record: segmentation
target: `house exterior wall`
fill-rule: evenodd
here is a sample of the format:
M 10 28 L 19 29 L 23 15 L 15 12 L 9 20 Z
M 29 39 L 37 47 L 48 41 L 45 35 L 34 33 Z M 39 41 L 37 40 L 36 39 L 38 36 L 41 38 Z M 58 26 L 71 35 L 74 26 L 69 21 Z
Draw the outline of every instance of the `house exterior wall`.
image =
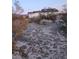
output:
M 28 13 L 29 18 L 37 17 L 41 14 L 42 15 L 46 15 L 47 17 L 47 14 L 52 14 L 57 15 L 61 14 L 63 12 L 36 12 L 34 13 Z M 58 17 L 59 17 L 60 16 L 58 16 Z
M 29 15 L 29 18 L 31 18 L 39 16 L 39 13 L 32 13 L 27 15 Z

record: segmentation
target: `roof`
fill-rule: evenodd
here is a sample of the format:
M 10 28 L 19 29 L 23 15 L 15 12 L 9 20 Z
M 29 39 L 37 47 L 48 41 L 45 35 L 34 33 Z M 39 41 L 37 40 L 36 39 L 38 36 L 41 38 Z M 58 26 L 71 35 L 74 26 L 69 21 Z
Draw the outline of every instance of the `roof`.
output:
M 50 8 L 46 9 L 43 9 L 39 11 L 28 12 L 28 14 L 38 13 L 47 12 L 58 12 L 58 10 L 54 8 Z

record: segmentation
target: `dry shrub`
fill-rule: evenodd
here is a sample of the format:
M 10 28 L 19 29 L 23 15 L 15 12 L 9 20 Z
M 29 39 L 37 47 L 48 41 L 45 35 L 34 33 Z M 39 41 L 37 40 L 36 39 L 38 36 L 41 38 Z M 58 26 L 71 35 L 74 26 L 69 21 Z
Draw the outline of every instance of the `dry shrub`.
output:
M 15 35 L 20 35 L 23 31 L 24 30 L 27 28 L 28 22 L 29 24 L 28 17 L 27 16 L 19 15 L 13 15 L 12 18 L 12 32 L 15 32 L 17 34 Z
M 12 17 L 12 33 L 16 33 L 12 40 L 12 48 L 13 52 L 12 50 L 13 53 L 15 51 L 17 47 L 16 46 L 16 39 L 20 36 L 21 36 L 23 31 L 27 28 L 29 21 L 28 22 L 28 17 L 23 15 L 19 15 L 13 14 Z
M 63 34 L 66 38 L 67 36 L 67 13 L 62 14 L 62 17 L 61 18 L 64 22 L 65 26 L 63 26 L 59 29 L 65 33 Z
M 41 20 L 45 19 L 48 20 L 52 20 L 54 22 L 56 19 L 56 15 L 52 15 L 52 14 L 45 15 L 39 14 L 39 16 L 31 18 L 30 19 L 30 23 L 34 22 L 39 24 Z

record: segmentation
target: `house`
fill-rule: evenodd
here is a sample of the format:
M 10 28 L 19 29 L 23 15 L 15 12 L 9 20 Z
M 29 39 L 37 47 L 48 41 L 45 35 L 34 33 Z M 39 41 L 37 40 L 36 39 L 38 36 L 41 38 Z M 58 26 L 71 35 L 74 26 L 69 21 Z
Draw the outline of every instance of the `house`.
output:
M 41 14 L 42 15 L 46 15 L 47 16 L 49 14 L 55 14 L 53 13 L 58 12 L 58 10 L 54 8 L 50 8 L 46 9 L 43 9 L 39 11 L 28 12 L 29 19 L 30 18 L 31 18 L 39 16 Z
M 40 11 L 35 11 L 33 12 L 28 12 L 29 19 L 30 18 L 31 18 L 39 16 Z

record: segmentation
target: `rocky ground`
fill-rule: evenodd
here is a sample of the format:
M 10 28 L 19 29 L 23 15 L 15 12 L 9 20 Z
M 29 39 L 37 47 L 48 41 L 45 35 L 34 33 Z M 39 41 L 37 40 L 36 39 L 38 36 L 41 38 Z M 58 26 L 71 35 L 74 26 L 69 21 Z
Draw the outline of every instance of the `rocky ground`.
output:
M 41 24 L 31 23 L 29 24 L 27 29 L 24 31 L 22 36 L 20 38 L 19 36 L 17 42 L 16 46 L 18 47 L 19 51 L 15 51 L 15 52 L 12 57 L 14 59 L 67 59 L 67 41 L 66 37 L 65 37 L 61 34 L 59 32 L 59 25 L 56 23 L 51 22 L 47 24 Z

